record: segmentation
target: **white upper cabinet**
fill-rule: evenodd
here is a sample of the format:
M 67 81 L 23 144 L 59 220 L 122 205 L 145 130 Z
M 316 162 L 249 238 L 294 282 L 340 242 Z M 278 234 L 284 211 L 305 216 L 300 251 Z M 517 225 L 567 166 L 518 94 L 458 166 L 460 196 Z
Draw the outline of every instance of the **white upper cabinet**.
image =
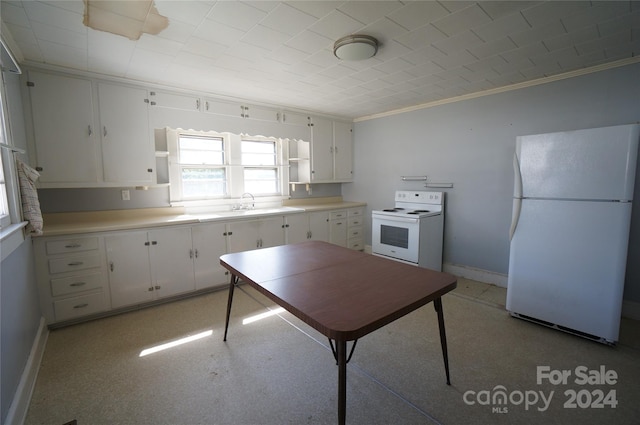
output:
M 149 104 L 153 107 L 159 107 L 189 111 L 193 111 L 195 112 L 200 111 L 202 103 L 200 97 L 194 95 L 166 92 L 154 90 L 149 92 Z
M 352 181 L 353 177 L 353 152 L 352 131 L 352 127 L 351 123 L 347 122 L 334 121 L 333 126 L 333 148 L 334 170 L 334 180 L 339 181 Z
M 297 113 L 288 111 L 283 111 L 280 116 L 280 120 L 282 125 L 282 136 L 291 139 L 303 140 L 309 142 L 311 139 L 311 132 L 310 117 L 306 114 Z
M 150 137 L 148 113 L 147 90 L 112 84 L 98 83 L 98 94 L 100 113 L 103 167 L 104 171 L 104 179 L 105 183 L 124 184 L 149 185 L 154 182 L 155 150 Z
M 333 180 L 333 132 L 332 121 L 324 118 L 312 117 L 311 162 L 311 182 L 327 182 Z
M 113 187 L 133 185 L 152 185 L 155 181 L 155 161 L 153 144 L 150 135 L 147 90 L 116 84 L 96 82 L 87 79 L 44 72 L 30 71 L 27 85 L 33 121 L 33 145 L 36 169 L 40 171 L 39 187 L 46 188 L 83 187 Z
M 236 103 L 217 99 L 208 98 L 204 100 L 204 112 L 224 116 L 241 118 L 243 117 L 244 109 L 240 103 Z
M 290 144 L 290 159 L 292 182 L 301 183 L 324 183 L 352 181 L 353 147 L 351 127 L 351 123 L 338 121 L 333 121 L 323 118 L 311 117 L 311 143 L 299 142 L 295 144 Z M 306 151 L 310 151 L 309 160 L 302 156 Z M 295 145 L 295 153 L 293 148 Z
M 98 144 L 100 139 L 94 116 L 92 82 L 88 80 L 32 71 L 30 71 L 27 85 L 32 114 L 35 145 L 34 165 L 40 173 L 39 182 L 43 184 L 50 183 L 98 183 L 99 174 L 96 164 L 100 154 Z

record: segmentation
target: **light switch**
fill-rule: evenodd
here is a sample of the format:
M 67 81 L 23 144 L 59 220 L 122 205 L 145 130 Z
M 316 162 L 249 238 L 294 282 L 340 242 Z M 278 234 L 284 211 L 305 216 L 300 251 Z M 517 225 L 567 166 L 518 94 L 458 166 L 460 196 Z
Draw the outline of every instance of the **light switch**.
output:
M 122 200 L 126 201 L 130 200 L 130 191 L 128 190 L 122 190 L 121 192 Z

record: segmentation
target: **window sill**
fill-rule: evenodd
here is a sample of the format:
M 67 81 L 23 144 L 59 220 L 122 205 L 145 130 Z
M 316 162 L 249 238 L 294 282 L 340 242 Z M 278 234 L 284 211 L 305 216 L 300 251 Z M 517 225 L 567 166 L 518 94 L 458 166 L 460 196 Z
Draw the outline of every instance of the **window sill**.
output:
M 23 230 L 29 222 L 25 221 L 16 224 L 12 224 L 4 228 L 0 229 L 0 252 L 2 261 L 10 255 L 25 239 Z

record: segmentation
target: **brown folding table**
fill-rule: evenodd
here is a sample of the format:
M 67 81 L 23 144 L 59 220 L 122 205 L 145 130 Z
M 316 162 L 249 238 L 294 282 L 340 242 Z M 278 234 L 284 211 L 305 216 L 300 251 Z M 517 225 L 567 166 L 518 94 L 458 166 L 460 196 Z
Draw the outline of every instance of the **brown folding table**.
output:
M 291 313 L 327 337 L 338 365 L 338 414 L 339 424 L 344 424 L 346 419 L 346 365 L 350 359 L 358 339 L 370 333 L 432 301 L 437 313 L 447 384 L 450 384 L 448 360 L 441 296 L 454 289 L 457 284 L 456 278 L 449 274 L 425 269 L 319 241 L 310 241 L 301 243 L 229 254 L 220 257 L 220 263 L 231 272 L 224 338 L 226 342 L 234 290 L 235 286 L 242 280 Z M 347 357 L 347 341 L 353 341 L 351 352 Z

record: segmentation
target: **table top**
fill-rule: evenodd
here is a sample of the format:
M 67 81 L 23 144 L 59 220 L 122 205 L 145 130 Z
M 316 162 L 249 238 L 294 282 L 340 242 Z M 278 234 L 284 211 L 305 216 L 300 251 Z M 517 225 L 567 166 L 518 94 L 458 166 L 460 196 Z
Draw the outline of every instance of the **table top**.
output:
M 355 340 L 403 316 L 454 289 L 458 283 L 455 276 L 398 262 L 320 241 L 310 241 L 300 243 L 229 254 L 220 257 L 220 262 L 224 267 L 294 315 L 326 336 L 337 341 Z

